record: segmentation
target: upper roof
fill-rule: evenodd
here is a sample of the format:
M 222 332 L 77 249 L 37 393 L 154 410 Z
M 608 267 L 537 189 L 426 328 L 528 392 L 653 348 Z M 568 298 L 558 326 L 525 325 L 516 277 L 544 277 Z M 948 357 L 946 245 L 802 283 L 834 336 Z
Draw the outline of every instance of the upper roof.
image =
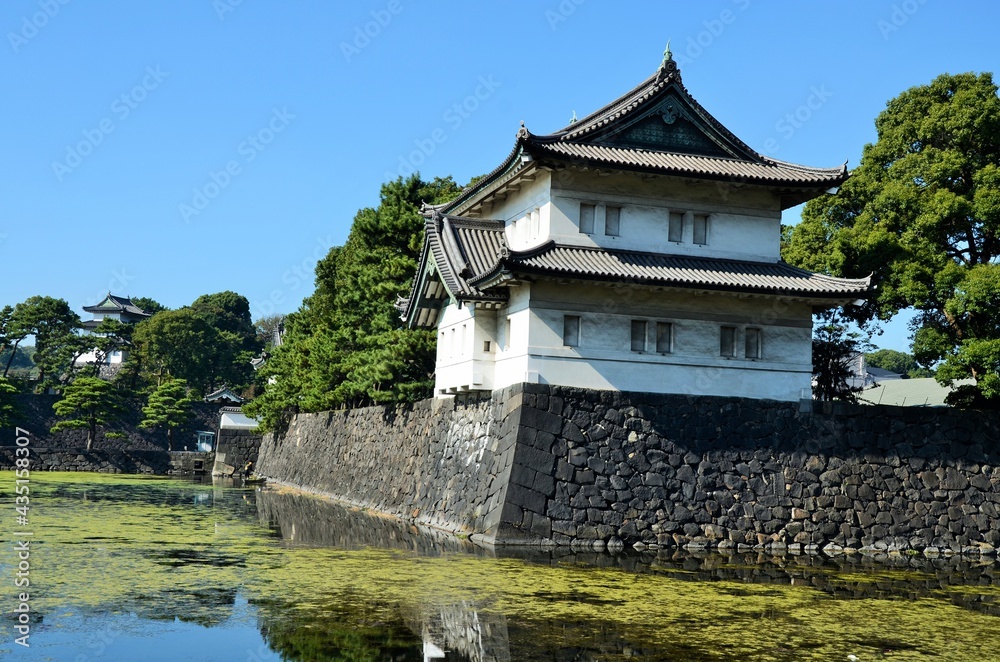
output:
M 680 72 L 668 50 L 657 72 L 625 94 L 598 110 L 552 134 L 536 136 L 522 126 L 513 149 L 506 160 L 442 209 L 450 213 L 467 213 L 511 179 L 541 164 L 550 167 L 589 167 L 730 182 L 737 185 L 765 186 L 780 194 L 782 209 L 799 204 L 841 184 L 848 176 L 846 164 L 832 168 L 816 168 L 789 163 L 766 157 L 752 149 L 719 122 L 692 97 L 682 83 Z
M 487 221 L 445 215 L 436 208 L 426 208 L 425 245 L 409 297 L 398 301 L 396 306 L 410 326 L 435 327 L 442 303 L 449 299 L 498 306 L 508 299 L 507 283 L 525 277 L 542 277 L 597 282 L 609 282 L 680 289 L 771 296 L 790 296 L 821 304 L 848 301 L 868 296 L 871 279 L 841 279 L 811 272 L 780 262 L 756 262 L 563 245 L 550 241 L 528 251 L 513 251 L 505 241 L 503 221 Z
M 87 312 L 96 313 L 122 313 L 136 317 L 146 318 L 152 316 L 134 304 L 129 297 L 122 297 L 114 295 L 109 292 L 104 300 L 98 304 L 91 306 L 84 306 L 83 310 Z

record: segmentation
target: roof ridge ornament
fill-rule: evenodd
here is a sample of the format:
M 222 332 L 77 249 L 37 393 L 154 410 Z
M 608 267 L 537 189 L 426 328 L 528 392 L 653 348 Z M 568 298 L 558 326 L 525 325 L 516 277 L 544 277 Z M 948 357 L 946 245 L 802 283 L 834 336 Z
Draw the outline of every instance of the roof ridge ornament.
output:
M 681 83 L 681 78 L 680 71 L 675 61 L 674 61 L 672 52 L 670 48 L 670 39 L 668 39 L 663 55 L 663 58 L 657 74 L 656 83 L 671 82 Z

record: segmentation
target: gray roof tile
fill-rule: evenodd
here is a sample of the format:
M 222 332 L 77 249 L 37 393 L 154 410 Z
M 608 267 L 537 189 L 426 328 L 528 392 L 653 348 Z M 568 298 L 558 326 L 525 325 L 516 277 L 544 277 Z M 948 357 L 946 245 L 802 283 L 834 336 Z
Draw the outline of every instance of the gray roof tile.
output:
M 486 287 L 501 281 L 503 272 L 569 277 L 579 279 L 751 293 L 826 298 L 865 297 L 870 289 L 870 279 L 842 279 L 806 271 L 781 262 L 771 263 L 696 257 L 560 245 L 550 242 L 531 252 L 513 253 L 500 259 L 490 271 L 481 273 L 470 281 L 475 285 Z

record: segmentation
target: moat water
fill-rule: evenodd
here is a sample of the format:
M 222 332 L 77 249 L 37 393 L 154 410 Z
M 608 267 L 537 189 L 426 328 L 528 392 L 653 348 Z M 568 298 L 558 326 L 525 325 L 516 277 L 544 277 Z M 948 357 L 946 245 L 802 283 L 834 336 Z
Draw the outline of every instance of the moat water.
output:
M 6 494 L 5 543 L 0 553 L 4 620 L 0 659 L 62 662 L 224 660 L 242 661 L 446 661 L 791 660 L 1000 660 L 1000 564 L 994 560 L 796 556 L 783 558 L 666 552 L 621 555 L 487 551 L 466 542 L 302 494 L 149 477 L 32 473 L 28 526 L 16 525 L 13 472 L 0 472 L 0 493 Z M 14 587 L 19 560 L 15 532 L 30 531 L 30 588 Z M 18 592 L 29 591 L 30 648 L 17 644 Z

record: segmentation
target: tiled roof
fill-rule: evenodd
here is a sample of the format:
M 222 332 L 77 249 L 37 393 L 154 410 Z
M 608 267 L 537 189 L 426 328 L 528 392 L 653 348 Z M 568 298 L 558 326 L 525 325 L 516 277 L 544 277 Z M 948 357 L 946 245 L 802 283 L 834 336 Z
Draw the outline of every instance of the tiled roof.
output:
M 474 208 L 481 197 L 490 195 L 532 167 L 532 159 L 551 167 L 593 167 L 681 177 L 731 181 L 735 183 L 777 187 L 781 193 L 783 209 L 799 204 L 843 183 L 849 177 L 846 165 L 830 168 L 814 168 L 771 159 L 753 150 L 722 124 L 693 98 L 681 82 L 680 72 L 672 59 L 665 59 L 656 73 L 625 94 L 600 109 L 552 134 L 535 136 L 522 125 L 512 151 L 500 165 L 443 207 L 442 211 L 459 214 Z
M 842 182 L 847 176 L 846 166 L 835 168 L 814 168 L 773 160 L 750 161 L 604 145 L 596 145 L 567 142 L 548 142 L 529 139 L 528 148 L 537 157 L 548 155 L 602 165 L 688 176 L 694 176 L 740 182 L 792 186 L 814 185 L 831 187 Z
M 504 246 L 504 223 L 500 221 L 469 219 L 441 214 L 436 207 L 427 207 L 424 211 L 426 216 L 424 245 L 420 262 L 409 297 L 398 299 L 396 306 L 404 319 L 421 326 L 431 326 L 436 322 L 437 308 L 449 296 L 468 301 L 502 302 L 507 300 L 506 290 L 484 291 L 469 284 L 468 279 L 491 268 L 495 264 Z M 444 287 L 438 287 L 435 272 Z
M 501 281 L 503 272 L 570 277 L 585 280 L 608 281 L 712 290 L 825 298 L 864 297 L 870 290 L 870 279 L 840 279 L 799 269 L 783 262 L 770 263 L 695 257 L 561 245 L 550 242 L 532 251 L 511 254 L 500 259 L 491 270 L 471 279 L 474 284 L 485 287 Z
M 133 303 L 129 297 L 122 297 L 113 295 L 109 292 L 105 299 L 100 303 L 93 306 L 84 306 L 83 309 L 87 312 L 113 312 L 126 313 L 134 316 L 143 317 L 150 317 L 151 315 L 147 313 Z
M 397 302 L 397 307 L 408 324 L 424 327 L 435 326 L 441 305 L 451 297 L 461 301 L 475 301 L 498 305 L 507 300 L 506 282 L 520 276 L 531 276 L 776 296 L 791 296 L 820 301 L 841 301 L 867 297 L 871 288 L 870 278 L 856 279 L 835 278 L 797 268 L 782 262 L 759 262 L 563 245 L 550 241 L 530 251 L 511 251 L 504 240 L 503 222 L 475 220 L 443 215 L 432 209 L 426 225 L 425 245 L 410 296 Z

